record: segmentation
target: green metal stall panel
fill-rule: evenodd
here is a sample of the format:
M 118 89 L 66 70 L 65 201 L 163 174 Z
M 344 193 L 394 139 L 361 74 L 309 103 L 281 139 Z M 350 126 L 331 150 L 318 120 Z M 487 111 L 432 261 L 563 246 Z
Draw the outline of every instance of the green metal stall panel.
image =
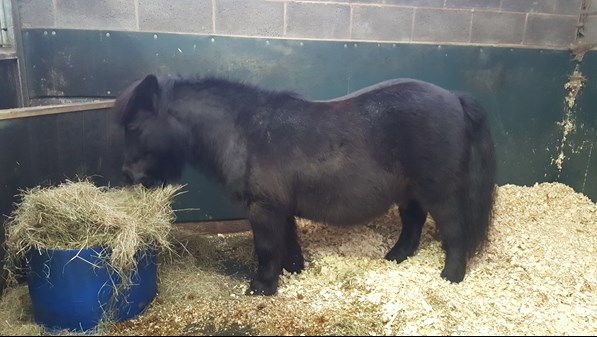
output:
M 28 29 L 23 32 L 26 67 L 28 71 L 30 96 L 36 98 L 113 97 L 129 83 L 149 73 L 183 75 L 216 76 L 244 81 L 274 90 L 292 90 L 312 99 L 334 98 L 386 79 L 404 77 L 422 79 L 456 91 L 467 91 L 478 97 L 489 112 L 498 155 L 498 184 L 510 183 L 529 186 L 537 182 L 561 180 L 596 200 L 597 190 L 594 173 L 596 163 L 591 151 L 595 138 L 595 93 L 595 81 L 590 79 L 580 95 L 577 111 L 579 127 L 571 140 L 576 144 L 584 144 L 581 150 L 571 151 L 560 170 L 553 164 L 561 149 L 562 129 L 560 124 L 566 113 L 565 84 L 576 65 L 567 51 L 486 47 L 296 40 L 251 38 L 132 32 Z M 193 209 L 180 215 L 185 221 L 236 218 L 244 215 L 235 205 L 231 205 L 219 187 L 199 172 L 190 169 L 184 172 L 189 192 L 181 197 L 179 207 Z M 595 53 L 586 55 L 582 68 L 585 73 L 595 73 Z M 57 133 L 76 132 L 58 129 Z
M 562 154 L 564 159 L 561 166 L 561 170 L 558 170 L 556 180 L 568 185 L 590 197 L 593 201 L 597 201 L 597 146 L 597 91 L 597 52 L 589 52 L 584 57 L 578 69 L 583 79 L 582 84 L 569 115 L 562 115 L 557 138 L 561 141 L 564 136 L 564 124 L 570 127 L 564 142 L 560 142 L 558 150 Z

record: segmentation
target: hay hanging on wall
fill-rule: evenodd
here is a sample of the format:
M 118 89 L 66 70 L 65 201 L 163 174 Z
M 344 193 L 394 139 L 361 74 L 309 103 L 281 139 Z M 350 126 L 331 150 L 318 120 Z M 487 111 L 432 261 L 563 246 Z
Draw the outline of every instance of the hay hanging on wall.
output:
M 175 219 L 171 204 L 174 198 L 181 193 L 182 186 L 167 186 L 163 188 L 149 189 L 139 186 L 113 188 L 96 186 L 88 180 L 67 181 L 57 186 L 43 188 L 39 186 L 21 191 L 20 195 L 21 199 L 5 225 L 6 233 L 6 261 L 5 268 L 9 273 L 9 281 L 14 282 L 21 270 L 20 266 L 27 253 L 31 250 L 52 249 L 84 249 L 96 247 L 104 247 L 110 249 L 108 265 L 122 277 L 124 286 L 131 271 L 135 270 L 135 254 L 149 248 L 164 251 L 171 251 L 169 237 L 171 226 Z

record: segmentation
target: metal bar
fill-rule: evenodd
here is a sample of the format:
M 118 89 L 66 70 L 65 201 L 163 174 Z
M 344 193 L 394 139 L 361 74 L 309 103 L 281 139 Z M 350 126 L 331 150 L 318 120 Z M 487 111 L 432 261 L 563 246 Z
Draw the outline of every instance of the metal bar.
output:
M 105 101 L 68 104 L 64 105 L 45 106 L 22 108 L 0 110 L 0 120 L 4 120 L 11 119 L 31 117 L 44 115 L 48 115 L 65 113 L 103 109 L 112 108 L 115 99 L 105 100 Z
M 8 46 L 13 47 L 14 47 L 14 40 L 15 36 L 14 32 L 16 28 L 13 18 L 12 11 L 13 6 L 11 0 L 2 0 L 3 2 L 5 17 L 5 21 L 4 23 L 7 29 L 6 33 L 7 35 L 8 42 Z
M 0 47 L 2 47 L 10 45 L 7 32 L 8 28 L 8 21 L 5 8 L 4 0 L 0 0 Z
M 14 48 L 16 52 L 18 67 L 18 97 L 19 107 L 30 106 L 30 99 L 27 75 L 27 71 L 25 68 L 23 45 L 20 16 L 18 9 L 17 0 L 11 0 L 11 5 L 13 22 L 14 32 Z

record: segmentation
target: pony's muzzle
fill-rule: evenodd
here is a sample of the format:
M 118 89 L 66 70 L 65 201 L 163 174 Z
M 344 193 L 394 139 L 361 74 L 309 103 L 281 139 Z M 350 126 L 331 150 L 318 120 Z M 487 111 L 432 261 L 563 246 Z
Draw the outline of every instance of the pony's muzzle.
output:
M 122 170 L 122 172 L 125 183 L 130 185 L 135 184 L 138 182 L 138 177 L 129 169 L 125 167 L 123 167 Z
M 142 172 L 135 172 L 127 167 L 123 167 L 122 171 L 124 178 L 125 183 L 129 185 L 141 184 L 146 187 L 153 187 L 155 184 L 155 180 L 148 176 Z

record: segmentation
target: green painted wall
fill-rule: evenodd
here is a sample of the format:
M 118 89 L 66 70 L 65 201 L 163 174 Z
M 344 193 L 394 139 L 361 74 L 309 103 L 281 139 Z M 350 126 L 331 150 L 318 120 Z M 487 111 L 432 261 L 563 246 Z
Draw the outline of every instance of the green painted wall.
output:
M 590 74 L 597 74 L 596 53 L 587 54 L 580 68 L 589 77 L 574 110 L 577 128 L 565 145 L 569 147 L 561 172 L 552 161 L 559 155 L 563 128 L 558 124 L 565 118 L 565 84 L 576 65 L 567 51 L 486 47 L 403 44 L 353 43 L 322 41 L 219 37 L 129 32 L 29 29 L 23 31 L 25 59 L 31 97 L 35 99 L 93 97 L 113 97 L 131 81 L 147 73 L 212 75 L 241 80 L 271 89 L 293 90 L 313 99 L 333 98 L 389 78 L 410 77 L 429 81 L 453 90 L 470 92 L 480 99 L 489 112 L 497 148 L 499 184 L 531 185 L 536 182 L 561 181 L 597 200 L 597 163 L 592 151 L 597 129 L 597 86 Z M 190 192 L 180 197 L 177 207 L 199 209 L 178 214 L 180 221 L 237 218 L 243 216 L 242 212 L 229 203 L 216 185 L 194 170 L 186 170 L 185 176 Z M 67 125 L 57 128 L 44 136 L 35 133 L 14 131 L 15 142 L 20 143 L 18 151 L 34 156 L 41 146 L 50 152 L 48 164 L 43 167 L 47 174 L 57 178 L 66 175 L 60 157 L 52 154 L 62 151 L 52 139 L 71 132 L 83 147 L 93 140 L 73 116 Z M 99 169 L 111 183 L 119 183 L 118 147 L 114 146 L 104 156 L 111 159 L 103 162 L 101 169 L 88 164 L 85 174 L 95 174 Z M 17 185 L 36 185 L 43 176 L 21 173 L 19 182 L 3 183 L 2 210 L 8 209 L 5 203 Z M 3 160 L 0 164 L 1 179 L 17 167 L 14 161 Z M 16 129 L 25 128 L 24 121 L 9 121 Z M 77 149 L 71 160 L 76 161 L 87 152 Z M 5 142 L 0 142 L 0 152 L 7 151 Z M 96 111 L 87 113 L 96 116 L 107 111 Z M 1 129 L 9 122 L 0 122 Z
M 585 55 L 579 66 L 579 70 L 585 79 L 583 86 L 576 99 L 569 121 L 575 128 L 567 135 L 567 140 L 562 148 L 565 159 L 556 180 L 571 186 L 577 191 L 583 192 L 593 200 L 597 202 L 597 52 L 591 52 Z M 561 141 L 563 131 L 561 126 L 556 138 Z M 562 116 L 562 120 L 566 120 L 566 116 Z
M 17 59 L 0 59 L 0 109 L 16 108 L 19 104 L 18 99 L 18 89 L 17 76 L 18 72 L 17 67 Z

